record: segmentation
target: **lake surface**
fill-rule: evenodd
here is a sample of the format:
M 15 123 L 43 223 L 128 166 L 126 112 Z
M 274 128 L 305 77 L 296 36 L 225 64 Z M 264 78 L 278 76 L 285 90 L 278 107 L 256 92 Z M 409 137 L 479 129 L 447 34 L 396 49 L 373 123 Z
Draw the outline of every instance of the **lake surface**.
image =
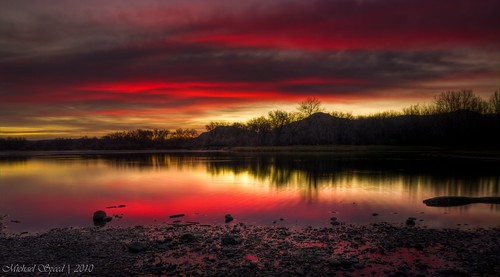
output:
M 463 228 L 500 226 L 500 205 L 488 204 L 477 204 L 455 207 L 427 207 L 422 200 L 437 196 L 500 196 L 500 176 L 498 162 L 433 159 L 372 158 L 351 156 L 338 156 L 332 153 L 279 154 L 193 153 L 167 153 L 163 154 L 66 155 L 51 155 L 0 159 L 0 210 L 7 232 L 34 232 L 63 227 L 93 226 L 92 215 L 95 210 L 105 210 L 108 215 L 117 216 L 107 226 L 134 226 L 139 224 L 172 223 L 176 220 L 206 224 L 224 224 L 224 215 L 230 213 L 235 219 L 234 223 L 242 222 L 270 226 L 330 226 L 330 218 L 335 217 L 348 224 L 362 224 L 383 221 L 402 225 L 408 217 L 417 217 L 417 226 Z M 186 216 L 170 219 L 170 215 L 181 213 Z M 106 208 L 123 204 L 124 208 Z

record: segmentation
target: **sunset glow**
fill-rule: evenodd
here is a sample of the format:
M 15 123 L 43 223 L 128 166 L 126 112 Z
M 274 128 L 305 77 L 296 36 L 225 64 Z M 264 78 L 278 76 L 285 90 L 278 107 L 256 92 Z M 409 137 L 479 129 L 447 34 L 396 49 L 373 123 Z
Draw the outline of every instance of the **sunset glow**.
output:
M 328 226 L 330 217 L 334 216 L 352 223 L 363 223 L 381 220 L 397 222 L 405 219 L 405 215 L 416 214 L 425 218 L 425 224 L 435 227 L 452 225 L 456 222 L 467 222 L 483 226 L 497 226 L 498 208 L 494 214 L 490 205 L 436 209 L 423 205 L 421 200 L 435 195 L 462 194 L 466 189 L 473 195 L 494 194 L 497 190 L 496 177 L 482 177 L 477 180 L 445 179 L 422 176 L 406 177 L 399 172 L 386 172 L 331 169 L 332 175 L 324 174 L 311 179 L 311 172 L 296 170 L 287 171 L 284 167 L 271 166 L 258 173 L 251 167 L 235 170 L 228 162 L 228 157 L 188 157 L 168 155 L 153 155 L 121 160 L 62 156 L 56 159 L 35 158 L 19 162 L 1 162 L 2 170 L 0 191 L 4 197 L 0 203 L 0 209 L 14 219 L 19 219 L 27 224 L 9 224 L 9 228 L 18 231 L 40 231 L 49 227 L 82 226 L 92 226 L 91 213 L 97 209 L 104 209 L 110 215 L 123 215 L 123 219 L 114 219 L 110 226 L 134 226 L 138 224 L 171 223 L 170 215 L 182 213 L 186 215 L 180 220 L 207 223 L 221 223 L 225 214 L 231 212 L 239 222 L 266 225 L 272 225 L 273 220 L 287 219 L 277 225 L 302 226 L 313 224 Z M 125 208 L 113 209 L 105 207 L 124 204 Z M 372 211 L 380 212 L 380 217 L 375 218 L 371 215 Z
M 201 132 L 210 121 L 244 122 L 275 109 L 294 110 L 298 102 L 310 97 L 318 97 L 327 111 L 351 112 L 356 115 L 399 109 L 413 104 L 430 102 L 436 94 L 448 90 L 471 89 L 485 98 L 500 88 L 500 3 L 494 0 L 436 1 L 425 0 L 323 1 L 272 0 L 230 1 L 176 1 L 43 1 L 21 0 L 0 2 L 0 138 L 21 136 L 33 139 L 63 137 L 99 136 L 109 132 L 142 128 L 193 128 Z

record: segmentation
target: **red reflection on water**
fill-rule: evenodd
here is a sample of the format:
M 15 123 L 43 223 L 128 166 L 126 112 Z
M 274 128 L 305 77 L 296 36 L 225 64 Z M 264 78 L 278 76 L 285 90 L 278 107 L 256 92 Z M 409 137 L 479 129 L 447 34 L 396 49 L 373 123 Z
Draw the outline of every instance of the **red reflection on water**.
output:
M 270 180 L 255 177 L 247 172 L 225 172 L 216 174 L 210 173 L 204 163 L 173 161 L 171 165 L 157 168 L 123 167 L 113 166 L 100 160 L 75 160 L 60 162 L 33 159 L 23 163 L 3 164 L 0 179 L 0 214 L 8 215 L 4 222 L 10 232 L 47 230 L 55 227 L 92 226 L 92 213 L 97 210 L 104 210 L 110 216 L 116 216 L 109 226 L 129 226 L 159 222 L 192 221 L 203 223 L 224 223 L 224 215 L 230 213 L 236 221 L 263 225 L 294 226 L 330 226 L 330 217 L 336 217 L 339 222 L 354 223 L 364 223 L 384 221 L 403 224 L 408 216 L 417 217 L 417 226 L 441 227 L 472 226 L 497 226 L 498 210 L 491 210 L 490 205 L 472 205 L 467 207 L 443 208 L 427 207 L 420 202 L 426 196 L 434 193 L 424 186 L 409 192 L 404 188 L 400 179 L 389 180 L 385 179 L 354 177 L 336 179 L 334 184 L 319 181 L 317 188 L 305 186 L 304 174 L 292 172 L 290 182 L 283 186 L 274 185 Z M 170 219 L 170 214 L 186 214 L 182 218 Z M 121 204 L 127 205 L 123 208 L 105 209 Z M 21 223 L 9 222 L 18 219 Z

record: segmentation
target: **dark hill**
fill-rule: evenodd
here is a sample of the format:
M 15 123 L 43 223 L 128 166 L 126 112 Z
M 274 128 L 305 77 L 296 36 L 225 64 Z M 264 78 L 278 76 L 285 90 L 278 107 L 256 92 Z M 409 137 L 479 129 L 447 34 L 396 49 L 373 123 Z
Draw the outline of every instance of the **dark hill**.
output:
M 316 113 L 307 118 L 284 126 L 279 134 L 271 130 L 263 141 L 262 135 L 242 128 L 234 127 L 219 127 L 207 133 L 203 133 L 198 140 L 197 145 L 204 147 L 211 147 L 270 145 L 326 145 L 330 144 L 365 145 L 428 145 L 445 146 L 449 145 L 462 146 L 500 146 L 500 115 L 494 114 L 481 114 L 470 111 L 463 110 L 455 112 L 430 115 L 406 115 L 391 117 L 371 117 L 355 119 L 347 119 L 335 117 L 325 113 Z
M 233 126 L 220 126 L 209 132 L 202 133 L 197 139 L 195 144 L 202 147 L 217 147 L 240 146 L 252 146 L 256 145 L 255 140 L 256 142 L 257 133 L 241 128 Z
M 342 132 L 347 129 L 351 120 L 335 117 L 325 113 L 316 113 L 302 120 L 290 124 L 284 127 L 283 133 L 279 139 L 279 144 L 289 144 L 293 145 L 300 144 L 310 145 L 331 144 L 343 144 L 343 137 L 348 134 Z

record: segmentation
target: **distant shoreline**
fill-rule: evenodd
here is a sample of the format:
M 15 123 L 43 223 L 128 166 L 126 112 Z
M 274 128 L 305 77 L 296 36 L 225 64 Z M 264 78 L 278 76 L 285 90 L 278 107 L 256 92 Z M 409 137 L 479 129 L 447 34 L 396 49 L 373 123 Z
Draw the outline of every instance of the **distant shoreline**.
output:
M 33 150 L 3 151 L 0 151 L 0 157 L 26 157 L 39 156 L 72 155 L 112 155 L 153 154 L 185 153 L 205 153 L 228 152 L 224 150 L 181 150 L 170 150 L 160 149 L 156 150 L 152 149 L 146 149 L 144 150 L 43 150 L 39 151 Z
M 20 150 L 0 151 L 0 158 L 17 157 L 26 157 L 72 155 L 123 155 L 146 154 L 180 154 L 184 153 L 188 154 L 205 153 L 242 153 L 283 154 L 316 153 L 333 154 L 344 157 L 389 157 L 439 159 L 472 159 L 479 160 L 500 161 L 500 148 L 462 147 L 413 146 L 396 146 L 374 145 L 321 145 L 317 146 L 301 145 L 295 145 L 291 146 L 264 146 L 242 147 L 225 147 L 205 149 L 148 149 L 126 150 L 43 150 L 39 151 L 33 150 Z

